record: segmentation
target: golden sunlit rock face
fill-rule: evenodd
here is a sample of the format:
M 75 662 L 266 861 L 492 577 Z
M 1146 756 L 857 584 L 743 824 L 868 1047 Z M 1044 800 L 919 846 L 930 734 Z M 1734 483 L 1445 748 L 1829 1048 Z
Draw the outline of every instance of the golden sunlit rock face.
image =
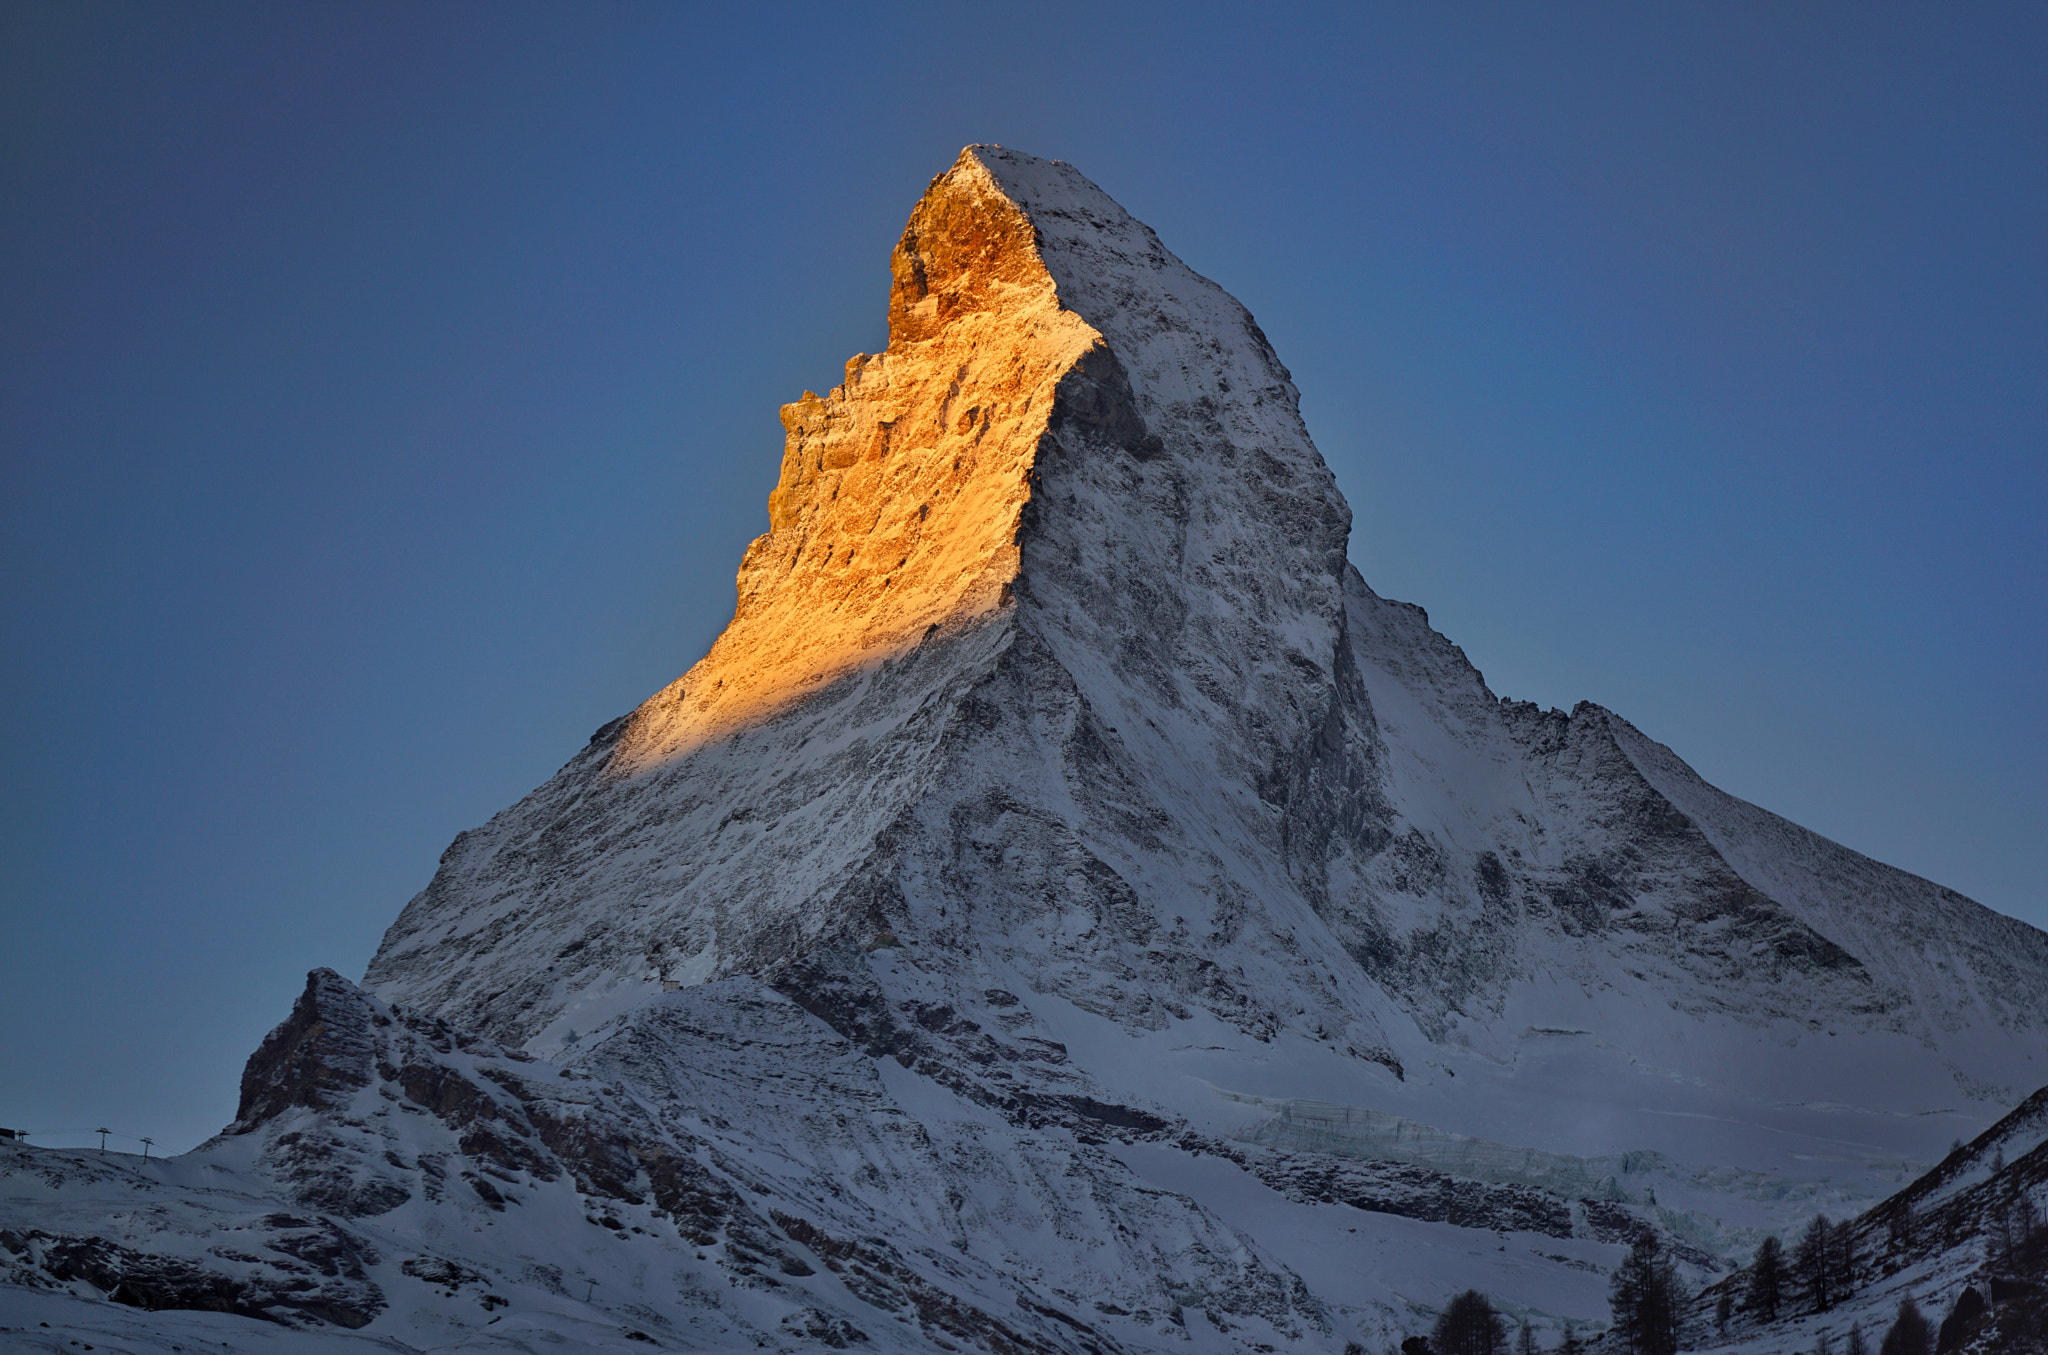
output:
M 1060 380 L 1102 342 L 1098 332 L 1062 306 L 1027 219 L 969 149 L 925 193 L 893 254 L 888 350 L 848 361 L 844 383 L 821 398 L 810 392 L 781 411 L 787 439 L 779 483 L 769 499 L 770 531 L 753 542 L 741 563 L 735 617 L 705 658 L 639 712 L 619 743 L 613 769 L 626 772 L 685 752 L 737 726 L 764 718 L 839 677 L 917 645 L 930 631 L 985 616 L 1003 605 L 1018 565 L 1018 528 Z

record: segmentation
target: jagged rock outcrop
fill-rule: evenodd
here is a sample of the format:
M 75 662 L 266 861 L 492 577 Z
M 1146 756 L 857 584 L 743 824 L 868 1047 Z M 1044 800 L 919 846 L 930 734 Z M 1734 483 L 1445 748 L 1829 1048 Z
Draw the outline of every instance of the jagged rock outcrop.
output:
M 878 1349 L 1118 1352 L 1137 1336 L 1180 1330 L 1190 1305 L 1243 1342 L 1329 1338 L 1330 1314 L 1295 1277 L 1190 1199 L 1134 1185 L 1112 1154 L 1068 1134 L 1006 1136 L 1002 1121 L 924 1124 L 907 1112 L 874 1059 L 789 1001 L 745 978 L 704 985 L 654 1001 L 575 1069 L 561 1068 L 372 998 L 331 971 L 315 971 L 295 1009 L 248 1063 L 240 1118 L 178 1165 L 11 1148 L 0 1159 L 6 1197 L 37 1186 L 58 1201 L 28 1227 L 0 1212 L 0 1283 L 52 1300 L 81 1294 L 160 1314 L 227 1312 L 308 1340 L 377 1325 L 381 1341 L 484 1328 L 510 1317 L 542 1346 L 639 1341 L 668 1350 L 871 1345 Z M 110 1217 L 147 1231 L 148 1247 L 127 1246 L 103 1234 Z M 476 1338 L 493 1350 L 514 1339 L 509 1329 Z
M 852 360 L 842 386 L 791 405 L 768 529 L 743 559 L 733 622 L 699 664 L 593 738 L 547 785 L 456 842 L 387 935 L 360 989 L 325 972 L 251 1062 L 237 1123 L 194 1157 L 354 1241 L 371 1334 L 515 1344 L 513 1314 L 536 1313 L 532 1342 L 1018 1351 L 1339 1349 L 1416 1332 L 1450 1295 L 1473 1286 L 1547 1330 L 1605 1315 L 1605 1272 L 1634 1238 L 1653 1235 L 1701 1283 L 1815 1210 L 1856 1214 L 2048 1078 L 2048 937 L 1721 794 L 1622 718 L 1589 703 L 1566 713 L 1500 699 L 1419 608 L 1379 598 L 1344 558 L 1351 515 L 1301 422 L 1292 381 L 1248 313 L 1067 165 L 971 146 L 918 204 L 893 258 L 888 349 Z

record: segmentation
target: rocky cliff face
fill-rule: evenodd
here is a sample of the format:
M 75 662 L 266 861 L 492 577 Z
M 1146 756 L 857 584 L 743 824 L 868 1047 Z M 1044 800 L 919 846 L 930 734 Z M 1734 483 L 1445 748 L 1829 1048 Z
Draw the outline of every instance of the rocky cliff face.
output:
M 1246 311 L 1067 165 L 971 146 L 919 203 L 894 257 L 888 350 L 852 360 L 842 386 L 784 409 L 788 440 L 768 526 L 742 562 L 734 620 L 702 662 L 593 739 L 548 785 L 458 841 L 388 934 L 361 990 L 324 973 L 252 1062 L 237 1125 L 189 1159 L 323 1220 L 358 1258 L 346 1309 L 392 1340 L 532 1349 L 550 1340 L 947 1350 L 1338 1349 L 1418 1330 L 1449 1295 L 1474 1285 L 1548 1332 L 1605 1315 L 1605 1271 L 1647 1230 L 1703 1282 L 1816 1209 L 1856 1213 L 2048 1079 L 2048 937 L 1722 795 L 1620 717 L 1586 704 L 1568 714 L 1500 700 L 1418 608 L 1378 598 L 1344 559 L 1350 514 L 1302 425 L 1289 376 Z M 239 1308 L 302 1324 L 311 1317 L 249 1289 Z

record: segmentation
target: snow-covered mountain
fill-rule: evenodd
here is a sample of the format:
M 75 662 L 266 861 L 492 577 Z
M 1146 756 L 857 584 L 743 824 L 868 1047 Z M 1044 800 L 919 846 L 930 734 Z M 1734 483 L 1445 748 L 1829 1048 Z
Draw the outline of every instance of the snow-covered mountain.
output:
M 191 1295 L 393 1349 L 673 1348 L 1119 1350 L 1378 1349 L 1469 1286 L 1547 1331 L 1604 1318 L 1607 1268 L 1648 1227 L 1703 1281 L 1819 1209 L 1850 1215 L 1888 1195 L 2048 1079 L 2048 936 L 1719 793 L 1622 718 L 1587 704 L 1568 714 L 1499 699 L 1418 608 L 1378 598 L 1345 560 L 1350 513 L 1301 422 L 1290 377 L 1247 312 L 1069 166 L 972 146 L 920 201 L 894 257 L 888 351 L 851 360 L 843 386 L 784 408 L 788 442 L 767 532 L 746 552 L 733 623 L 690 672 L 603 730 L 545 786 L 457 842 L 388 934 L 360 989 L 325 971 L 252 1063 L 236 1125 L 164 1166 L 16 1151 L 4 1233 L 18 1303 L 81 1322 L 66 1294 Z

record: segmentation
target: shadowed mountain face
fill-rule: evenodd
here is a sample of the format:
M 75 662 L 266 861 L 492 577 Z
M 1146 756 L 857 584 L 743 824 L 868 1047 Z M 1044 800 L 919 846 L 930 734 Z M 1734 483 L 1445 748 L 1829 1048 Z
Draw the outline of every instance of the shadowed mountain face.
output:
M 603 730 L 545 786 L 457 842 L 387 935 L 361 990 L 324 972 L 254 1060 L 236 1126 L 182 1162 L 326 1221 L 354 1268 L 291 1308 L 288 1263 L 185 1289 L 305 1326 L 328 1305 L 393 1341 L 485 1350 L 637 1339 L 672 1348 L 1126 1350 L 1335 1349 L 1416 1332 L 1453 1293 L 1475 1286 L 1546 1331 L 1605 1317 L 1606 1271 L 1647 1231 L 1701 1281 L 1819 1209 L 1855 1214 L 2048 1080 L 2048 937 L 1721 794 L 1621 718 L 1588 704 L 1566 713 L 1500 700 L 1418 608 L 1378 598 L 1344 559 L 1351 515 L 1301 422 L 1291 380 L 1247 312 L 1067 165 L 971 146 L 919 203 L 893 258 L 889 349 L 850 361 L 844 385 L 785 407 L 786 449 L 766 533 L 745 554 L 732 625 L 687 674 Z M 287 1262 L 297 1233 L 257 1212 L 244 1227 Z M 204 1271 L 196 1241 L 160 1253 Z

